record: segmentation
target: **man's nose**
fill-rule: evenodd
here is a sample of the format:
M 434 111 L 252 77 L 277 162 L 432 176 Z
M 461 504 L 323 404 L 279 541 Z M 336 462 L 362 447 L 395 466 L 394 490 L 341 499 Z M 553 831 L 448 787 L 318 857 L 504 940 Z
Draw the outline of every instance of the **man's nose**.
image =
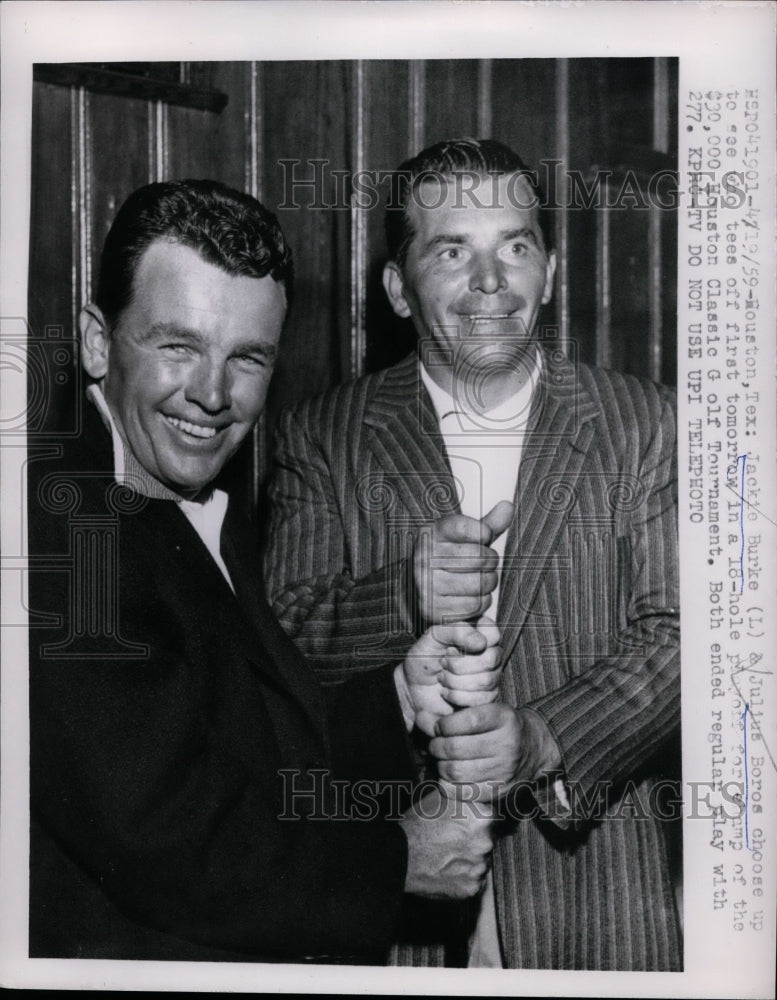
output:
M 228 408 L 231 404 L 230 380 L 226 365 L 209 361 L 203 360 L 191 374 L 186 387 L 186 400 L 196 404 L 202 409 L 211 413 L 218 413 Z
M 469 285 L 471 291 L 479 291 L 486 294 L 492 294 L 505 288 L 507 284 L 502 263 L 499 258 L 490 254 L 478 255 L 474 260 Z

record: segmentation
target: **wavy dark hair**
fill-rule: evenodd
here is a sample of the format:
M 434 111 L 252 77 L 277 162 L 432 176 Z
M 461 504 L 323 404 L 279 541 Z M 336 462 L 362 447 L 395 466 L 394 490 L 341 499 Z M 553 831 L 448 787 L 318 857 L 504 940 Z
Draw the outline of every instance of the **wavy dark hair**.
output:
M 496 140 L 462 138 L 437 142 L 401 164 L 392 178 L 391 199 L 386 211 L 384 223 L 389 258 L 402 267 L 415 232 L 407 208 L 411 196 L 424 181 L 436 177 L 454 176 L 458 173 L 495 174 L 510 174 L 519 173 L 525 176 L 537 204 L 539 225 L 546 251 L 553 247 L 552 220 L 546 201 L 535 174 L 513 150 Z
M 121 313 L 131 301 L 136 270 L 143 253 L 156 240 L 165 239 L 193 249 L 206 261 L 235 276 L 264 277 L 269 275 L 284 288 L 288 304 L 291 297 L 293 281 L 292 255 L 275 216 L 253 197 L 216 181 L 203 179 L 153 183 L 135 190 L 121 206 L 107 235 L 102 254 L 95 302 L 102 312 L 110 328 L 114 328 Z

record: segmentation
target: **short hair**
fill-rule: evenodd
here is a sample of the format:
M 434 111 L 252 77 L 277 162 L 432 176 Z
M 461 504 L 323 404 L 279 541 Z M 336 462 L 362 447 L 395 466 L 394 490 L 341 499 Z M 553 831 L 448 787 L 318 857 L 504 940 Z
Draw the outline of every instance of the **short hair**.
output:
M 155 240 L 167 240 L 193 249 L 206 261 L 235 276 L 262 277 L 269 275 L 284 288 L 287 304 L 290 300 L 293 280 L 293 266 L 291 253 L 275 216 L 253 197 L 216 181 L 203 179 L 152 183 L 134 191 L 121 206 L 107 235 L 101 257 L 99 278 L 95 301 L 112 330 L 115 326 L 122 312 L 131 302 L 136 271 L 143 253 Z
M 389 257 L 401 267 L 405 262 L 408 249 L 415 233 L 407 208 L 413 194 L 424 181 L 443 176 L 453 176 L 457 173 L 502 174 L 520 173 L 527 179 L 538 208 L 538 220 L 546 252 L 553 247 L 552 221 L 545 197 L 534 172 L 529 169 L 519 155 L 503 143 L 489 139 L 460 138 L 438 142 L 402 163 L 393 176 L 390 199 L 385 215 L 385 230 Z

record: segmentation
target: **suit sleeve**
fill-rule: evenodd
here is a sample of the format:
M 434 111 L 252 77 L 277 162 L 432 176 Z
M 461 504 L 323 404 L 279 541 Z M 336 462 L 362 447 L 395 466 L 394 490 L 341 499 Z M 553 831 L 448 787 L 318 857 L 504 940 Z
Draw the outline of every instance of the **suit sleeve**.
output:
M 637 775 L 659 746 L 678 731 L 680 716 L 679 575 L 677 527 L 676 440 L 674 408 L 668 396 L 662 399 L 661 412 L 640 462 L 638 477 L 644 489 L 643 499 L 630 518 L 631 559 L 626 624 L 618 637 L 619 653 L 599 659 L 560 688 L 529 704 L 545 721 L 559 748 L 566 782 L 576 784 L 585 795 Z
M 357 498 L 344 498 L 341 484 L 354 480 L 340 460 L 324 453 L 317 440 L 335 441 L 347 431 L 330 426 L 335 417 L 322 406 L 300 417 L 293 411 L 286 411 L 280 418 L 276 436 L 273 474 L 269 486 L 270 517 L 264 564 L 266 586 L 276 618 L 323 675 L 335 678 L 373 665 L 401 660 L 416 638 L 415 599 L 412 569 L 409 558 L 395 558 L 377 570 L 359 574 L 348 522 L 355 517 L 376 517 L 359 509 Z M 307 431 L 316 425 L 316 433 Z
M 31 659 L 31 802 L 34 815 L 47 833 L 130 921 L 198 944 L 271 959 L 342 956 L 379 962 L 393 939 L 403 892 L 407 846 L 400 826 L 370 814 L 371 822 L 347 821 L 325 806 L 323 819 L 315 815 L 325 798 L 313 795 L 315 770 L 331 766 L 327 757 L 299 760 L 288 775 L 289 754 L 280 750 L 278 702 L 257 697 L 253 672 L 231 667 L 215 679 L 213 671 L 184 657 L 177 624 L 164 628 L 164 609 L 142 608 L 142 592 L 132 618 L 144 622 L 143 634 L 151 652 L 147 659 Z M 395 703 L 381 714 L 376 703 L 367 703 L 353 724 L 360 727 L 356 743 L 372 730 L 379 733 L 376 760 L 392 744 Z M 227 644 L 216 620 L 189 626 L 219 633 L 219 645 Z M 371 764 L 366 760 L 358 773 L 369 775 Z M 383 775 L 398 773 L 386 764 Z

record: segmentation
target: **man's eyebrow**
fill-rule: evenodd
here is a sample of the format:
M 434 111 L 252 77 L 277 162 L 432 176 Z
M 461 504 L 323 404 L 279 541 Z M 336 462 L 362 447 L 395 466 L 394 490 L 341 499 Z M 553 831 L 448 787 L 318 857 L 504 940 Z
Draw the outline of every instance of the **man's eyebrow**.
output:
M 451 244 L 458 245 L 464 245 L 468 240 L 467 235 L 457 234 L 438 234 L 429 240 L 424 246 L 422 252 L 427 252 L 434 249 L 438 246 Z
M 169 323 L 160 322 L 154 324 L 140 335 L 140 340 L 147 343 L 169 339 L 176 342 L 198 346 L 205 344 L 207 340 L 198 330 Z M 258 354 L 272 361 L 277 355 L 276 345 L 260 340 L 251 339 L 237 345 L 233 349 L 231 353 L 235 356 L 247 354 Z
M 202 343 L 203 338 L 199 331 L 191 328 L 182 327 L 172 323 L 159 322 L 153 324 L 146 330 L 141 333 L 139 338 L 141 342 L 148 342 L 171 338 L 179 342 L 198 344 Z
M 523 227 L 513 230 L 505 230 L 500 233 L 500 239 L 507 241 L 521 239 L 526 239 L 538 246 L 540 246 L 534 231 L 531 227 Z

